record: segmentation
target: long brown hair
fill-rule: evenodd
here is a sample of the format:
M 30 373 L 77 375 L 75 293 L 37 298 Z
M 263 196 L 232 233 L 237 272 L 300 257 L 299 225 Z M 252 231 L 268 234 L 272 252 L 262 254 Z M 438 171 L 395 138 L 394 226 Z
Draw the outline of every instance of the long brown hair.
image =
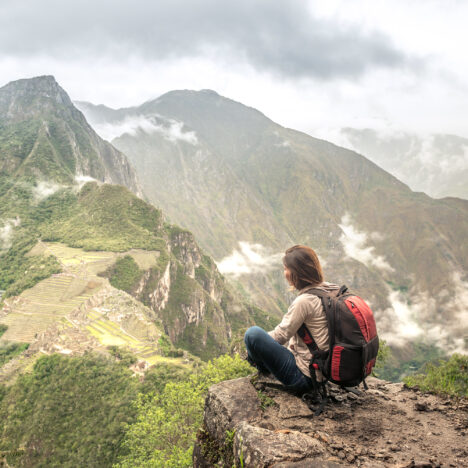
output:
M 296 245 L 287 249 L 283 258 L 283 264 L 290 270 L 290 279 L 295 289 L 300 290 L 308 286 L 315 286 L 323 282 L 323 272 L 317 255 L 313 249 L 309 247 L 301 245 Z

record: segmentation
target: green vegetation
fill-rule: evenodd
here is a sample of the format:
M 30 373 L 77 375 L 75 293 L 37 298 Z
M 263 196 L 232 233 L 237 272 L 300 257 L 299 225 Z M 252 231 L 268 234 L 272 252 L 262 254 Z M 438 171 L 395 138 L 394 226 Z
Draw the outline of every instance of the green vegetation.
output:
M 266 330 L 272 330 L 279 324 L 280 320 L 278 317 L 273 316 L 269 315 L 261 309 L 253 305 L 249 306 L 249 315 L 253 318 L 254 324 Z
M 436 363 L 428 363 L 423 369 L 424 372 L 409 376 L 404 379 L 405 384 L 409 387 L 416 387 L 422 391 L 451 396 L 468 398 L 468 355 L 454 354 L 447 360 L 440 360 Z
M 132 352 L 125 349 L 125 348 L 113 345 L 107 346 L 107 348 L 112 356 L 125 367 L 128 367 L 136 363 L 138 359 Z
M 184 354 L 183 350 L 175 348 L 169 339 L 166 335 L 161 335 L 158 341 L 158 345 L 161 352 L 163 356 L 168 357 L 180 357 Z
M 417 373 L 426 363 L 434 361 L 444 357 L 443 351 L 434 344 L 428 344 L 421 342 L 413 342 L 406 345 L 403 355 L 400 350 L 392 350 L 388 351 L 383 348 L 385 355 L 385 360 L 380 364 L 378 359 L 375 374 L 379 378 L 395 382 L 399 382 L 406 376 Z M 378 353 L 382 355 L 380 349 Z
M 409 288 L 408 285 L 399 285 L 391 281 L 386 281 L 386 283 L 390 286 L 392 290 L 397 291 L 404 293 L 408 293 Z
M 76 203 L 70 210 L 68 216 L 43 225 L 41 229 L 43 240 L 63 242 L 72 247 L 78 247 L 87 250 L 106 250 L 120 252 L 135 248 L 150 250 L 163 250 L 167 243 L 161 238 L 163 234 L 162 223 L 162 215 L 160 211 L 135 196 L 122 186 L 109 185 L 105 184 L 100 186 L 95 183 L 89 183 L 84 186 L 79 195 Z
M 252 368 L 238 357 L 222 356 L 206 364 L 191 367 L 162 363 L 149 368 L 142 383 L 131 376 L 127 366 L 135 361 L 133 355 L 116 347 L 108 347 L 113 358 L 91 353 L 78 358 L 56 354 L 42 357 L 37 360 L 31 373 L 22 375 L 11 387 L 0 386 L 0 452 L 6 454 L 7 463 L 12 466 L 34 467 L 38 466 L 57 467 L 91 466 L 96 467 L 190 467 L 192 462 L 192 449 L 196 434 L 202 423 L 204 400 L 209 386 L 224 380 L 248 375 Z
M 29 343 L 9 343 L 0 345 L 0 368 L 7 362 L 23 352 L 29 347 Z
M 126 455 L 121 457 L 115 468 L 154 467 L 160 467 L 175 468 L 190 467 L 192 463 L 192 448 L 196 433 L 202 422 L 203 405 L 206 392 L 209 386 L 224 380 L 248 375 L 251 371 L 250 366 L 238 357 L 221 356 L 209 363 L 197 373 L 182 381 L 167 383 L 161 393 L 153 396 L 140 396 L 136 405 L 138 414 L 136 422 L 130 426 L 126 434 L 123 445 L 127 451 Z
M 135 261 L 130 255 L 127 255 L 122 258 L 118 259 L 115 264 L 103 273 L 102 276 L 108 277 L 111 285 L 118 289 L 131 293 L 140 280 L 143 274 Z
M 34 237 L 25 235 L 15 243 L 6 253 L 1 256 L 0 279 L 0 289 L 6 290 L 4 294 L 3 298 L 20 294 L 24 290 L 30 288 L 43 279 L 61 271 L 61 267 L 56 258 L 51 256 L 47 257 L 41 255 L 37 256 L 26 256 L 35 243 Z
M 388 360 L 391 356 L 391 349 L 387 344 L 385 340 L 379 339 L 379 347 L 378 354 L 376 359 L 376 363 L 373 370 L 372 375 L 378 378 L 382 378 L 380 373 L 383 368 Z
M 187 367 L 177 366 L 173 364 L 161 363 L 152 367 L 146 372 L 145 377 L 140 390 L 144 394 L 161 394 L 165 386 L 168 382 L 180 382 L 188 380 L 191 373 L 191 369 Z
M 40 358 L 34 366 L 33 372 L 19 377 L 16 383 L 8 389 L 0 405 L 0 450 L 7 453 L 7 463 L 13 466 L 34 467 L 38 466 L 57 467 L 89 466 L 98 467 L 110 467 L 120 453 L 120 444 L 124 434 L 125 425 L 134 422 L 135 410 L 132 404 L 137 395 L 137 382 L 131 378 L 131 373 L 122 365 L 101 356 L 91 354 L 80 357 L 67 357 L 56 354 Z
M 0 324 L 0 338 L 3 335 L 8 328 L 6 325 Z
M 260 402 L 260 407 L 262 411 L 265 411 L 268 407 L 277 405 L 276 404 L 276 402 L 270 397 L 260 390 L 257 391 L 257 396 Z

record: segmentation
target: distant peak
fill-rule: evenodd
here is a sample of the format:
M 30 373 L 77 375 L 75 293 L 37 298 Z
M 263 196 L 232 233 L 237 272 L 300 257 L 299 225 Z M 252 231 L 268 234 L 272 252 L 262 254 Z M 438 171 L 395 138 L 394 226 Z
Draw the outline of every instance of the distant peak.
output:
M 29 88 L 38 87 L 43 88 L 47 87 L 55 89 L 60 88 L 54 76 L 50 75 L 42 75 L 44 76 L 39 76 L 31 78 L 23 79 L 16 80 L 9 83 L 5 86 L 19 88 L 24 88 L 31 87 Z
M 35 96 L 41 96 L 66 105 L 68 106 L 72 106 L 71 100 L 65 91 L 60 86 L 53 75 L 44 75 L 26 79 L 20 79 L 9 83 L 0 89 L 0 92 L 4 93 L 11 98 L 21 95 L 24 96 L 30 96 L 31 100 Z
M 216 91 L 209 89 L 203 89 L 198 92 L 206 94 L 210 95 L 217 96 L 219 97 L 220 96 Z

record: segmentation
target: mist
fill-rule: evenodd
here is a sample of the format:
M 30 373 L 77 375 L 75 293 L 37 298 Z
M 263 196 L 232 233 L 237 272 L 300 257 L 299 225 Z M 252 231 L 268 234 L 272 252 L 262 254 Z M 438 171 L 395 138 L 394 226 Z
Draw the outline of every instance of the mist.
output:
M 267 248 L 259 244 L 254 244 L 240 241 L 238 249 L 234 249 L 232 253 L 217 263 L 218 268 L 221 273 L 236 278 L 242 275 L 253 274 L 265 274 L 281 267 L 281 260 L 283 253 L 270 253 Z

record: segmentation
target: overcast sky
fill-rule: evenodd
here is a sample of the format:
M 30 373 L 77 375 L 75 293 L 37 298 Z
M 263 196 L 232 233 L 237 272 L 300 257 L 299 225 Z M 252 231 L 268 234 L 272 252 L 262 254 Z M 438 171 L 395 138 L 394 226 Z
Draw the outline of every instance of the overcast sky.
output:
M 79 0 L 0 0 L 0 86 L 16 79 L 52 73 L 74 100 L 84 100 L 116 107 L 136 105 L 174 89 L 210 89 L 258 109 L 280 124 L 324 137 L 345 126 L 450 133 L 468 137 L 468 55 L 465 48 L 468 43 L 468 0 L 400 0 L 310 0 Z

